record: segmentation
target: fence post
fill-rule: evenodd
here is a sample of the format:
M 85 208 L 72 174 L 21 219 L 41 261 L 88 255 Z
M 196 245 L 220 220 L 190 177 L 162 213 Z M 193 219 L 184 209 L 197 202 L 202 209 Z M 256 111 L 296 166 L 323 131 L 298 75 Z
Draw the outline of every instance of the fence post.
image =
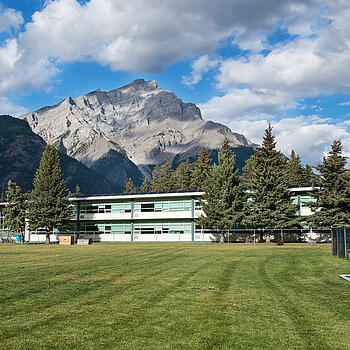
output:
M 345 227 L 343 227 L 344 241 L 344 258 L 347 258 L 347 254 L 346 239 L 346 231 Z
M 256 236 L 255 229 L 253 230 L 254 240 L 254 244 L 256 244 Z
M 283 243 L 284 241 L 284 236 L 282 228 L 281 230 L 281 239 Z

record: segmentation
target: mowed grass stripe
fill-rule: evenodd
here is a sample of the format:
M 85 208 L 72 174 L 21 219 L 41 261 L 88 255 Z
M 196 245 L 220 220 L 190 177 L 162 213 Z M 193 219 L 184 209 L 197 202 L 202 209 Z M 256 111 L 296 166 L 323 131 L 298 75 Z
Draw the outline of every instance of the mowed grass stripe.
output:
M 350 316 L 347 306 L 350 295 L 348 282 L 339 279 L 338 274 L 349 271 L 347 262 L 331 256 L 329 246 L 288 245 L 281 247 L 270 245 L 175 244 L 96 244 L 86 247 L 32 246 L 0 245 L 0 257 L 9 256 L 1 268 L 0 349 L 213 349 L 349 349 Z

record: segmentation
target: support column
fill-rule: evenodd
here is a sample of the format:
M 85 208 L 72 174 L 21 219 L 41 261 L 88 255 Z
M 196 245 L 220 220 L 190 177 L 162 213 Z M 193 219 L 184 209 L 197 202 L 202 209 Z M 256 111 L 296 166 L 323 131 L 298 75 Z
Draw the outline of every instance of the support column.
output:
M 132 198 L 131 203 L 131 242 L 135 241 L 134 240 L 134 220 L 133 222 L 134 216 L 134 201 Z
M 195 228 L 195 200 L 193 196 L 191 199 L 191 216 L 192 220 L 191 227 L 191 238 L 192 242 L 194 242 Z

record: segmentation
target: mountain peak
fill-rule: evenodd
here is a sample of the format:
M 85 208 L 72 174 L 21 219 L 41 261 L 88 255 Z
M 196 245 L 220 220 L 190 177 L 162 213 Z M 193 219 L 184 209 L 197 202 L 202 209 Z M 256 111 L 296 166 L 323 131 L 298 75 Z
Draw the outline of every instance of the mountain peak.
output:
M 210 149 L 219 149 L 227 135 L 231 146 L 251 146 L 244 136 L 233 132 L 222 124 L 204 121 L 201 116 L 201 111 L 195 104 L 185 103 L 170 91 L 159 88 L 156 80 L 137 79 L 127 85 L 108 92 L 97 90 L 89 94 L 80 96 L 72 100 L 68 97 L 65 103 L 25 115 L 21 117 L 29 122 L 33 130 L 48 142 L 58 145 L 60 149 L 90 167 L 98 166 L 104 168 L 103 172 L 111 171 L 110 158 L 110 152 L 122 152 L 145 173 L 149 174 L 153 165 L 157 162 L 163 162 L 166 157 L 173 159 L 179 154 L 187 154 L 197 152 L 203 145 Z

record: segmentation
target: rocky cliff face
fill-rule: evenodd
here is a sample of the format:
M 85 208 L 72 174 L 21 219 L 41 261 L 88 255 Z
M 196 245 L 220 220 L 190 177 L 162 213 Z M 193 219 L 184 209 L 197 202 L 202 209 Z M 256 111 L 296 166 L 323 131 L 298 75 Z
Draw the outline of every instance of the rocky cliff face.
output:
M 46 107 L 20 117 L 28 121 L 33 131 L 39 135 L 47 142 L 54 144 L 62 152 L 76 159 L 113 180 L 117 177 L 118 164 L 122 163 L 124 170 L 123 181 L 131 176 L 137 184 L 136 178 L 143 177 L 138 172 L 138 168 L 145 174 L 149 174 L 152 166 L 157 162 L 163 162 L 168 155 L 173 160 L 178 154 L 190 154 L 204 145 L 210 149 L 216 149 L 220 147 L 225 137 L 229 138 L 231 147 L 251 146 L 250 142 L 242 135 L 233 132 L 228 128 L 220 124 L 203 120 L 199 108 L 190 103 L 184 103 L 171 92 L 158 87 L 156 81 L 146 81 L 139 79 L 126 86 L 107 92 L 98 90 L 74 99 L 69 97 L 55 106 Z M 132 163 L 136 164 L 139 168 L 133 167 Z
M 42 153 L 46 145 L 44 140 L 39 136 L 33 133 L 28 124 L 23 120 L 5 115 L 0 115 L 0 193 L 6 190 L 8 181 L 11 180 L 15 182 L 25 191 L 32 190 L 34 175 L 39 165 Z M 119 192 L 124 188 L 113 184 L 108 180 L 74 159 L 64 154 L 60 154 L 60 161 L 67 187 L 74 193 L 77 183 L 83 194 L 99 194 L 115 192 Z

